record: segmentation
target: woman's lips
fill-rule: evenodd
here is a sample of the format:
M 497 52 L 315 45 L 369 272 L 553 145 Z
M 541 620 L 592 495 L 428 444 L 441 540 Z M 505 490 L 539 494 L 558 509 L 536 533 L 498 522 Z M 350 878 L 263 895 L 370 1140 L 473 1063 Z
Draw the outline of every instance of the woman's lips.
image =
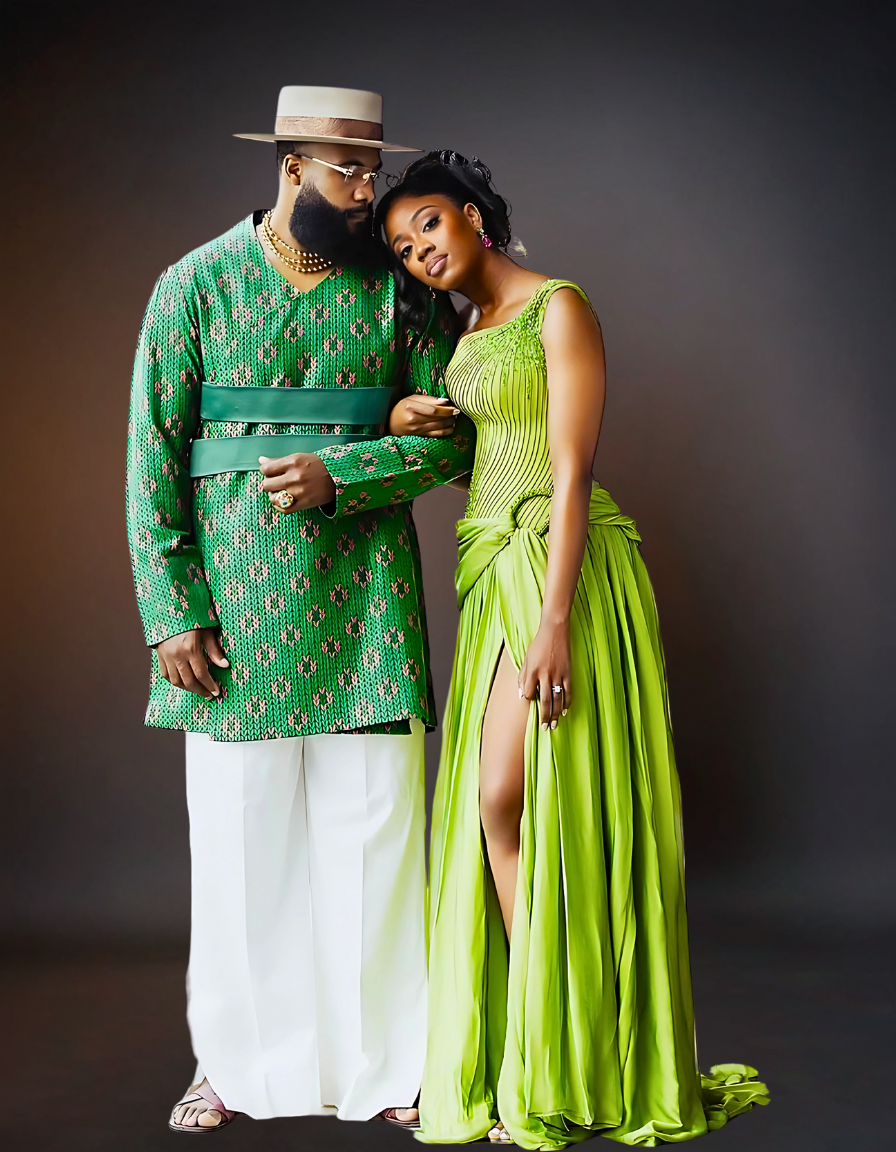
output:
M 437 277 L 443 269 L 447 260 L 447 255 L 438 255 L 431 258 L 426 265 L 426 272 L 429 277 Z

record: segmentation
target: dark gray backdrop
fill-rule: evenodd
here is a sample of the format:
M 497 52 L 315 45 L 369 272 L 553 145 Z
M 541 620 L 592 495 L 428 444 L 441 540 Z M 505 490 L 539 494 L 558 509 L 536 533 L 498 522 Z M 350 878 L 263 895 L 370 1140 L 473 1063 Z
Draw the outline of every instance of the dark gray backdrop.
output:
M 159 3 L 137 9 L 109 4 L 7 6 L 2 104 L 3 541 L 3 891 L 0 932 L 7 936 L 183 933 L 188 916 L 182 736 L 142 729 L 148 660 L 133 599 L 123 526 L 123 465 L 129 373 L 139 322 L 154 279 L 165 266 L 275 196 L 271 147 L 232 139 L 231 132 L 268 129 L 281 83 L 343 84 L 384 92 L 388 137 L 478 154 L 490 164 L 536 270 L 581 282 L 600 311 L 608 350 L 609 400 L 596 473 L 640 526 L 661 612 L 683 786 L 692 898 L 714 908 L 882 923 L 892 917 L 896 884 L 889 693 L 893 633 L 891 469 L 894 157 L 892 148 L 893 52 L 883 4 L 645 3 L 426 5 Z M 460 496 L 444 489 L 417 502 L 438 699 L 444 701 L 456 620 L 451 579 Z M 439 736 L 427 748 L 433 776 Z

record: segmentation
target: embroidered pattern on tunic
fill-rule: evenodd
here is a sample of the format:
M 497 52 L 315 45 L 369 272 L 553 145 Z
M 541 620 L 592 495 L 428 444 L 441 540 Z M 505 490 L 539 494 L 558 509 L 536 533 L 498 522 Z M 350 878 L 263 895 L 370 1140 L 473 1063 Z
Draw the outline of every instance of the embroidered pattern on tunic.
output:
M 409 501 L 417 494 L 471 469 L 473 445 L 472 425 L 462 421 L 453 439 L 384 437 L 320 450 L 338 490 L 332 518 L 315 509 L 280 515 L 272 510 L 258 472 L 224 473 L 192 481 L 188 472 L 192 439 L 266 433 L 350 432 L 379 437 L 379 427 L 213 422 L 199 419 L 200 383 L 284 387 L 370 387 L 392 383 L 397 365 L 393 278 L 387 273 L 340 267 L 308 293 L 300 293 L 267 264 L 250 218 L 172 266 L 157 282 L 142 327 L 133 376 L 128 456 L 128 527 L 136 591 L 148 645 L 184 631 L 218 624 L 230 668 L 213 671 L 224 690 L 223 700 L 208 701 L 166 683 L 153 666 L 147 724 L 203 732 L 219 740 L 265 739 L 364 728 L 384 731 L 413 717 L 435 724 L 418 547 Z M 443 372 L 453 342 L 440 330 L 408 353 L 405 390 L 444 396 Z

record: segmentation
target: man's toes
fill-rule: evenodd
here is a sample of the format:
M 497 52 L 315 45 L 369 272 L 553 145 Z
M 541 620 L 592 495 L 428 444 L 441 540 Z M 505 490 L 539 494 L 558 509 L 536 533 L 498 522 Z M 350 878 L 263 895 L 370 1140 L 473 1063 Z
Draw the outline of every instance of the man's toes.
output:
M 217 1109 L 209 1108 L 199 1114 L 197 1122 L 197 1126 L 211 1128 L 219 1126 L 223 1119 L 222 1114 Z

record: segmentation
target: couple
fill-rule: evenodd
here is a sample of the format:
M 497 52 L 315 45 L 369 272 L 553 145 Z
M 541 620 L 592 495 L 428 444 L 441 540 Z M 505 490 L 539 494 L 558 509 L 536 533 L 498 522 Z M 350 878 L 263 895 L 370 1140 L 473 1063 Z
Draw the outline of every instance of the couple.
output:
M 590 478 L 603 409 L 604 371 L 600 326 L 578 287 L 524 270 L 507 257 L 508 210 L 483 165 L 446 151 L 413 162 L 371 213 L 382 151 L 414 151 L 383 143 L 381 97 L 351 89 L 287 87 L 280 94 L 275 132 L 247 137 L 277 142 L 278 201 L 172 266 L 157 282 L 141 331 L 133 378 L 128 463 L 128 527 L 138 602 L 154 660 L 147 724 L 184 730 L 193 870 L 188 1018 L 198 1070 L 168 1124 L 175 1132 L 216 1132 L 241 1112 L 256 1118 L 330 1112 L 417 1128 L 425 1142 L 491 1141 L 557 1149 L 596 1133 L 643 1147 L 695 1137 L 767 1098 L 750 1067 L 723 1064 L 701 1079 L 696 1067 L 686 934 L 678 792 L 656 611 L 634 524 Z M 456 580 L 461 617 L 434 810 L 427 926 L 425 930 L 423 731 L 435 723 L 412 498 L 446 481 L 470 487 Z M 447 290 L 471 301 L 459 317 Z

